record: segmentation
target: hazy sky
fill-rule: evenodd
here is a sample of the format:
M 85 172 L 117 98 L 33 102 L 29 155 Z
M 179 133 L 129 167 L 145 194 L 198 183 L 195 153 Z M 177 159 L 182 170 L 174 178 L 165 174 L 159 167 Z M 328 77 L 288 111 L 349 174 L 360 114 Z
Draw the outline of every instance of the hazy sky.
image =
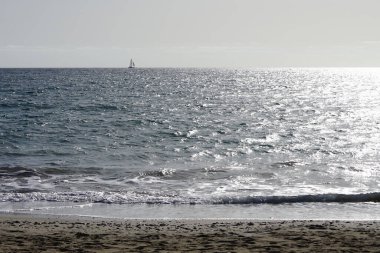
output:
M 137 66 L 152 67 L 282 67 L 290 66 L 313 67 L 327 67 L 331 66 L 346 67 L 380 67 L 380 0 L 374 0 L 0 0 L 0 67 L 127 67 L 132 56 Z

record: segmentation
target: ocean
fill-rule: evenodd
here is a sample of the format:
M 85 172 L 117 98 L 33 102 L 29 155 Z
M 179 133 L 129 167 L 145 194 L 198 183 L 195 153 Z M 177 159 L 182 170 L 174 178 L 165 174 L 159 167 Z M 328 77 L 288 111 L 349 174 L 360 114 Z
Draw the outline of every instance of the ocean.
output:
M 300 68 L 235 70 L 229 69 L 121 68 L 117 69 L 0 69 L 0 212 L 17 212 L 149 218 L 181 217 L 212 218 L 327 218 L 380 219 L 380 69 L 357 68 L 304 69 Z

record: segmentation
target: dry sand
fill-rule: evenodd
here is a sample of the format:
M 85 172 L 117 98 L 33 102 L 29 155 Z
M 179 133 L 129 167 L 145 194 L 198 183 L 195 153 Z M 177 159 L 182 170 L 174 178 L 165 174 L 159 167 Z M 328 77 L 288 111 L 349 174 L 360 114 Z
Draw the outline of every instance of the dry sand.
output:
M 169 251 L 212 252 L 380 252 L 380 221 L 274 221 L 220 220 L 124 220 L 91 218 L 57 217 L 53 216 L 41 217 L 21 215 L 4 215 L 0 216 L 0 252 L 165 252 Z

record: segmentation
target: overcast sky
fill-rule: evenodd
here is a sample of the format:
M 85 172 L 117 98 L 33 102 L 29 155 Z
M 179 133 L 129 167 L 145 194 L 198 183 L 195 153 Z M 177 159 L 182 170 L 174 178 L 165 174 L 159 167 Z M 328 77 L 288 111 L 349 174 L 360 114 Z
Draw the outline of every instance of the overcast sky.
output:
M 223 67 L 238 68 L 261 67 L 380 67 L 380 0 L 375 0 L 0 0 L 0 67 L 128 67 L 130 57 L 134 59 L 138 67 Z

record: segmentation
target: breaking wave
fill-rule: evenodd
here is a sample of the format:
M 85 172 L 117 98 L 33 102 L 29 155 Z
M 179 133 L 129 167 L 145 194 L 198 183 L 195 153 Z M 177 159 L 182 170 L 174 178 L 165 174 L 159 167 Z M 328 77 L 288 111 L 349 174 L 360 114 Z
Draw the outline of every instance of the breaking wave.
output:
M 234 197 L 211 197 L 207 198 L 185 197 L 177 195 L 166 195 L 154 194 L 143 192 L 139 193 L 135 192 L 104 192 L 86 191 L 84 192 L 58 192 L 50 193 L 38 192 L 16 193 L 0 193 L 0 202 L 8 202 L 40 201 L 67 202 L 65 201 L 84 203 L 82 202 L 91 203 L 122 204 L 216 204 L 214 205 L 222 204 L 226 205 L 243 204 L 276 204 L 299 203 L 337 203 L 380 202 L 380 192 L 353 194 L 323 194 L 309 195 L 287 196 L 256 196 Z

